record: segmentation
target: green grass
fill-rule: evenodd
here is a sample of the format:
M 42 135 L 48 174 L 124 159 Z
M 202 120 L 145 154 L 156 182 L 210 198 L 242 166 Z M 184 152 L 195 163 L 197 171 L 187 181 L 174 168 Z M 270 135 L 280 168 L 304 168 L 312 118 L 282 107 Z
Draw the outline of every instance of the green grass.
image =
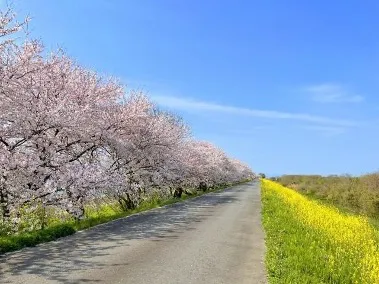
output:
M 333 240 L 332 236 L 329 236 L 316 225 L 312 227 L 300 221 L 299 213 L 274 190 L 266 186 L 262 186 L 262 220 L 266 235 L 265 241 L 267 249 L 265 259 L 269 283 L 273 284 L 284 283 L 318 283 L 339 283 L 343 284 L 362 283 L 369 283 L 367 282 L 353 282 L 354 274 L 357 269 L 361 257 L 351 257 L 351 252 L 345 247 L 337 245 Z M 319 210 L 316 204 L 322 204 L 321 201 L 308 199 L 313 205 L 309 207 L 309 210 Z M 337 211 L 334 206 L 326 205 L 326 207 L 346 217 L 354 214 Z M 372 230 L 378 235 L 372 239 L 379 244 L 379 231 Z M 335 268 L 330 265 L 334 260 L 337 264 Z M 325 218 L 330 218 L 330 216 L 325 216 Z
M 52 241 L 57 239 L 61 237 L 67 236 L 76 232 L 72 225 L 68 224 L 61 224 L 59 225 L 53 226 L 45 229 L 13 236 L 0 237 L 0 255 L 6 252 L 14 251 L 29 246 L 34 246 L 40 243 Z
M 90 207 L 86 209 L 86 218 L 80 221 L 75 221 L 71 220 L 60 223 L 57 221 L 52 225 L 44 229 L 7 236 L 0 236 L 0 255 L 9 252 L 21 249 L 27 247 L 35 246 L 38 244 L 55 240 L 59 238 L 74 234 L 76 232 L 82 230 L 117 219 L 155 208 L 180 202 L 190 198 L 198 197 L 206 193 L 221 191 L 231 186 L 232 185 L 224 185 L 205 192 L 198 191 L 191 195 L 183 194 L 181 198 L 169 198 L 167 199 L 153 198 L 147 201 L 142 202 L 139 207 L 133 210 L 123 211 L 113 204 L 104 204 L 97 208 Z M 236 183 L 235 185 L 243 183 Z
M 325 250 L 321 247 L 312 249 L 314 245 L 312 238 L 304 237 L 310 233 L 308 228 L 300 224 L 289 209 L 278 196 L 265 191 L 262 192 L 263 212 L 263 224 L 266 234 L 266 253 L 265 262 L 270 284 L 285 283 L 301 284 L 310 283 L 318 284 L 325 283 L 333 283 L 328 281 L 327 275 L 324 275 L 322 267 L 311 264 L 321 263 L 326 254 Z

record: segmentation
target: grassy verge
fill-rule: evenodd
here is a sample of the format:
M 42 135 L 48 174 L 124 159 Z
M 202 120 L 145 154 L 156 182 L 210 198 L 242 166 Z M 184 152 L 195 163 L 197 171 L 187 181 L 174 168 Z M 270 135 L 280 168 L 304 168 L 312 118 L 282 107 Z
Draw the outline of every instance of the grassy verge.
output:
M 299 193 L 305 196 L 309 199 L 321 204 L 332 207 L 336 208 L 342 213 L 352 216 L 362 216 L 366 218 L 378 231 L 379 229 L 379 216 L 369 216 L 364 213 L 360 213 L 355 210 L 354 209 L 347 205 L 343 205 L 334 201 L 321 196 L 306 192 Z
M 325 205 L 310 199 L 292 190 L 270 181 L 262 180 L 263 223 L 266 234 L 266 242 L 267 250 L 265 259 L 270 283 L 379 283 L 379 244 L 378 231 L 371 226 L 366 218 L 359 216 L 354 216 L 343 213 L 334 207 Z
M 337 207 L 341 212 L 348 214 L 366 216 L 371 224 L 375 226 L 379 231 L 379 172 L 358 177 L 342 176 L 333 176 L 325 177 L 313 175 L 287 175 L 274 179 L 280 184 L 295 190 L 311 199 L 326 205 Z
M 9 252 L 17 250 L 26 247 L 34 246 L 38 244 L 55 240 L 59 238 L 74 234 L 76 232 L 82 230 L 101 224 L 117 219 L 121 218 L 144 211 L 183 201 L 187 199 L 197 197 L 207 193 L 221 191 L 229 187 L 229 186 L 218 187 L 206 192 L 197 192 L 192 195 L 183 194 L 181 198 L 158 199 L 156 198 L 149 201 L 142 202 L 139 207 L 133 210 L 126 211 L 122 211 L 115 207 L 108 204 L 101 206 L 99 210 L 89 210 L 86 214 L 86 218 L 78 222 L 71 221 L 55 224 L 45 229 L 8 236 L 0 236 L 0 255 Z
M 75 230 L 71 224 L 62 224 L 47 228 L 42 230 L 10 236 L 0 237 L 0 255 L 7 252 L 18 250 L 24 247 L 34 246 L 40 243 L 52 241 L 57 239 L 61 237 L 67 236 L 75 233 Z
M 344 176 L 326 176 L 326 177 L 314 175 L 285 175 L 274 179 L 279 183 L 308 196 L 319 199 L 344 209 L 345 211 L 349 211 L 358 214 L 363 214 L 379 221 L 379 172 L 358 177 Z

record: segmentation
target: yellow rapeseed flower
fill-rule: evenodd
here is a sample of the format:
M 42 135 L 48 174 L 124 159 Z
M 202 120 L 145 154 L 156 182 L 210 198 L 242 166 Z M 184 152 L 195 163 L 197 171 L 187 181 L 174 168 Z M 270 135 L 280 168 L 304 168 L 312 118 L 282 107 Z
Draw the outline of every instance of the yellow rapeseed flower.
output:
M 358 216 L 349 216 L 340 212 L 336 208 L 320 204 L 317 202 L 309 199 L 293 190 L 271 181 L 267 180 L 262 180 L 262 186 L 274 192 L 287 204 L 298 220 L 303 224 L 315 230 L 328 248 L 329 255 L 327 256 L 329 270 L 333 273 L 339 273 L 343 266 L 339 263 L 351 263 L 351 266 L 354 271 L 350 271 L 353 278 L 351 283 L 374 284 L 379 284 L 379 245 L 375 234 L 375 230 L 369 223 L 366 217 Z

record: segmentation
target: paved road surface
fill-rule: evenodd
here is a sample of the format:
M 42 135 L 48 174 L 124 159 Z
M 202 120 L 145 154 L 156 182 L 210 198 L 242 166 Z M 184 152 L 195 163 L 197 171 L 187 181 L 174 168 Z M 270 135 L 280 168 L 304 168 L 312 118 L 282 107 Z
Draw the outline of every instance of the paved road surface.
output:
M 52 242 L 44 244 L 0 257 L 0 283 L 68 283 L 131 283 L 135 284 L 174 283 L 218 284 L 227 283 L 233 284 L 244 283 L 266 283 L 263 261 L 264 243 L 260 217 L 260 193 L 258 183 L 252 182 L 247 184 L 236 186 L 221 193 L 212 193 L 201 197 L 125 218 Z

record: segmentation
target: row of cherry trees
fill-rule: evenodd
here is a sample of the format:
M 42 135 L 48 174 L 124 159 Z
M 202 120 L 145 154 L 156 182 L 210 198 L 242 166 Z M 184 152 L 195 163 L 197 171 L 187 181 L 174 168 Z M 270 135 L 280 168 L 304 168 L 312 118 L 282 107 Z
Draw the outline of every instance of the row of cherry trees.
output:
M 161 110 L 143 93 L 130 91 L 127 95 L 122 85 L 115 80 L 105 78 L 80 66 L 62 52 L 46 56 L 40 41 L 26 40 L 22 43 L 13 36 L 26 24 L 15 22 L 13 12 L 9 10 L 0 14 L 0 211 L 3 220 L 17 219 L 21 208 L 37 203 L 61 208 L 78 218 L 83 217 L 85 202 L 92 198 L 106 195 L 114 197 L 126 209 L 137 206 L 141 199 L 154 191 L 164 194 L 180 194 L 182 189 L 214 186 L 239 181 L 250 177 L 252 173 L 249 167 L 234 159 L 228 157 L 222 150 L 207 142 L 197 141 L 190 136 L 188 127 L 177 117 Z

